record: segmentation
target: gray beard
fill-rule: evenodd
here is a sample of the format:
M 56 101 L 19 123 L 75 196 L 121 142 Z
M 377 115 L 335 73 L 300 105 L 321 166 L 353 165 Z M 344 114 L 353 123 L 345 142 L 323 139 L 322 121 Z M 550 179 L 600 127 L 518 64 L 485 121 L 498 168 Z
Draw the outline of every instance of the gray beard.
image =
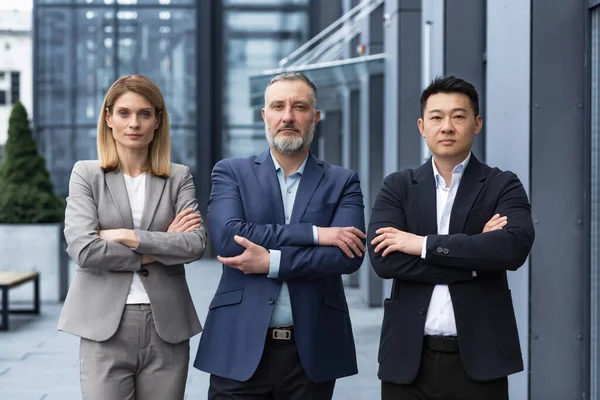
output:
M 308 132 L 306 134 L 299 137 L 287 137 L 283 135 L 274 136 L 270 131 L 267 124 L 265 122 L 265 127 L 266 137 L 270 146 L 277 152 L 281 154 L 292 154 L 306 150 L 311 144 L 314 137 L 315 123 L 313 122 L 309 128 Z

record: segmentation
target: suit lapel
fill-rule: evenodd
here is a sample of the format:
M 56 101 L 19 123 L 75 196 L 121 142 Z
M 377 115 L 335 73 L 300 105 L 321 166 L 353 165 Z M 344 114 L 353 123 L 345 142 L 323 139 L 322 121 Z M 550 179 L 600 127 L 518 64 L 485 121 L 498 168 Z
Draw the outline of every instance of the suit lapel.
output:
M 269 202 L 269 207 L 274 223 L 279 224 L 284 224 L 285 220 L 282 196 L 280 187 L 269 149 L 257 157 L 254 165 L 256 174 L 261 185 L 266 195 L 265 201 Z
M 117 209 L 122 223 L 123 228 L 129 229 L 133 229 L 133 220 L 125 183 L 122 171 L 112 171 L 105 173 L 105 181 L 110 194 Z
M 435 179 L 433 173 L 432 161 L 431 158 L 415 171 L 414 180 L 415 184 L 409 188 L 411 192 L 407 198 L 419 200 L 411 202 L 412 206 L 408 213 L 414 212 L 418 216 L 419 234 L 423 235 L 432 234 L 437 234 L 437 211 Z
M 293 223 L 298 223 L 302 217 L 324 174 L 322 163 L 323 162 L 318 160 L 311 154 L 309 154 L 304 171 L 301 178 L 296 194 L 290 222 Z
M 166 179 L 147 173 L 146 178 L 145 198 L 144 205 L 140 227 L 141 230 L 148 230 L 152 222 L 162 195 L 166 181 Z
M 472 154 L 462 177 L 458 189 L 453 205 L 450 218 L 449 229 L 449 234 L 462 233 L 469 212 L 483 187 L 485 179 L 485 172 L 482 164 L 476 158 Z

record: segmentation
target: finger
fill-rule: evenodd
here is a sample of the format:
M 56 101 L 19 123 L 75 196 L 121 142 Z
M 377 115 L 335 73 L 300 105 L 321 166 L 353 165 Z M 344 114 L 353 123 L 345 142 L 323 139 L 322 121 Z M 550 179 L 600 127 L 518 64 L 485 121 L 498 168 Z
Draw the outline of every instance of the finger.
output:
M 199 228 L 200 226 L 200 224 L 197 224 L 185 230 L 186 233 L 190 233 Z
M 173 222 L 178 223 L 181 219 L 183 217 L 186 215 L 187 215 L 193 211 L 192 207 L 187 209 L 185 209 L 181 212 L 177 214 Z
M 358 246 L 354 240 L 350 237 L 346 236 L 346 238 L 344 240 L 345 244 L 349 247 L 351 251 L 359 257 L 361 257 L 363 253 Z
M 229 265 L 230 261 L 229 262 L 230 258 L 226 257 L 224 257 L 217 255 L 217 260 L 221 263 L 227 265 Z
M 200 218 L 199 214 L 195 213 L 191 214 L 189 214 L 182 217 L 179 222 L 181 224 L 186 223 L 186 222 Z
M 243 263 L 242 264 L 241 256 L 229 257 L 227 257 L 217 256 L 217 260 L 223 264 L 229 267 L 240 269 L 240 267 Z
M 199 219 L 196 219 L 189 221 L 182 225 L 180 230 L 178 231 L 182 232 L 185 231 L 191 227 L 199 224 Z
M 386 233 L 398 233 L 396 232 L 400 231 L 395 228 L 389 227 L 384 227 L 386 228 L 382 228 L 378 229 L 375 233 L 377 234 Z
M 350 258 L 354 258 L 354 255 L 347 244 L 342 240 L 344 239 L 338 239 L 338 243 L 337 246 Z
M 254 243 L 243 237 L 238 235 L 235 235 L 234 238 L 235 241 L 240 245 L 245 248 L 248 248 L 255 244 Z
M 377 253 L 381 251 L 390 246 L 394 245 L 395 241 L 393 239 L 389 238 L 390 239 L 386 239 L 380 243 L 379 244 L 375 249 L 374 251 Z
M 365 239 L 366 237 L 365 233 L 362 232 L 362 231 L 355 227 L 349 227 L 345 228 L 345 230 L 350 233 L 357 236 L 358 237 Z
M 349 241 L 350 241 L 356 244 L 357 248 L 361 250 L 364 253 L 366 250 L 366 248 L 364 244 L 362 239 L 355 235 L 351 234 L 349 237 Z
M 506 225 L 507 224 L 507 220 L 505 219 L 498 219 L 489 225 L 490 228 L 493 229 L 497 227 L 501 227 Z
M 495 225 L 496 226 L 492 227 L 491 231 L 502 229 L 505 225 L 506 227 L 507 222 L 503 222 L 503 223 Z
M 378 244 L 379 243 L 384 240 L 384 239 L 383 235 L 378 235 L 372 240 L 370 244 L 374 246 Z
M 382 257 L 384 257 L 391 253 L 391 252 L 398 251 L 398 248 L 394 245 L 386 248 L 382 254 Z

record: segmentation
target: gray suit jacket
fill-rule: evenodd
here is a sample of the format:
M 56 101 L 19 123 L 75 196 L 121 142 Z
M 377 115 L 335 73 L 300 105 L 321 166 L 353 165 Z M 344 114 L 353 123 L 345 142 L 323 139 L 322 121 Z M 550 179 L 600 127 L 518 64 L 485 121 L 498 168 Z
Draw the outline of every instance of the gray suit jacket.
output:
M 65 217 L 65 235 L 68 246 L 67 251 L 77 265 L 58 324 L 58 329 L 93 341 L 104 341 L 114 335 L 118 328 L 134 272 L 139 274 L 150 300 L 157 333 L 165 342 L 178 343 L 198 334 L 202 329 L 187 286 L 184 264 L 202 258 L 206 243 L 206 233 L 204 225 L 190 233 L 166 233 L 176 214 L 189 207 L 198 210 L 193 181 L 188 167 L 171 163 L 171 175 L 166 179 L 147 174 L 145 202 L 140 229 L 136 231 L 139 238 L 139 246 L 134 250 L 126 246 L 99 239 L 98 230 L 122 228 L 133 229 L 133 221 L 122 171 L 104 173 L 97 161 L 79 161 L 74 166 L 70 180 Z M 149 256 L 156 261 L 142 266 L 142 255 Z

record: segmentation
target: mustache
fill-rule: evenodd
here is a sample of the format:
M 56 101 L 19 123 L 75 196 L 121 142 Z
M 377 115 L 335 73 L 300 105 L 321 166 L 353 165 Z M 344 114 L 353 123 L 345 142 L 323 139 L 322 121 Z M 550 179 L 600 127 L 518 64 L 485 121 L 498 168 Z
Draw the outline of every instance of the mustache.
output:
M 281 127 L 280 127 L 275 131 L 278 133 L 284 130 L 292 130 L 298 132 L 300 132 L 300 129 L 296 126 L 293 124 L 286 124 Z

